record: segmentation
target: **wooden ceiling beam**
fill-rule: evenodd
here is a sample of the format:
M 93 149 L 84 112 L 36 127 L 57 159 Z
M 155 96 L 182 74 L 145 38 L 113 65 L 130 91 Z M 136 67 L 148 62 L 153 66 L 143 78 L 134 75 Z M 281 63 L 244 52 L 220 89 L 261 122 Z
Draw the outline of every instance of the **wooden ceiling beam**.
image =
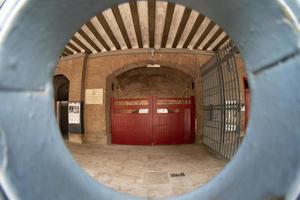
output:
M 181 38 L 183 32 L 186 26 L 186 24 L 191 14 L 192 10 L 189 8 L 185 8 L 183 15 L 181 19 L 181 21 L 178 28 L 175 38 L 173 43 L 172 48 L 176 48 Z
M 218 50 L 229 38 L 230 40 L 230 38 L 227 34 L 223 39 L 219 41 L 217 45 L 213 48 L 214 51 Z
M 65 54 L 73 54 L 73 50 L 79 54 L 81 51 L 80 47 L 85 50 L 86 53 L 92 53 L 90 48 L 93 47 L 97 52 L 101 52 L 98 42 L 94 42 L 88 34 L 81 28 L 78 32 L 82 37 L 85 41 L 82 42 L 74 35 L 72 39 L 77 45 L 69 42 L 66 46 Z M 176 3 L 167 2 L 166 16 L 164 22 L 160 48 L 166 48 L 174 15 Z M 148 0 L 148 15 L 149 37 L 149 47 L 154 49 L 155 45 L 156 12 L 156 0 Z M 136 0 L 129 0 L 129 5 L 130 9 L 138 45 L 139 48 L 143 48 L 143 44 L 141 27 L 137 2 Z M 111 9 L 128 49 L 132 49 L 132 44 L 126 28 L 126 25 L 121 13 L 119 6 L 113 6 Z M 172 48 L 176 48 L 180 42 L 187 23 L 191 17 L 192 9 L 188 8 L 185 8 L 176 33 L 172 46 Z M 96 16 L 100 23 L 115 47 L 119 50 L 121 47 L 113 31 L 102 13 L 101 13 Z M 205 18 L 202 14 L 199 14 L 192 27 L 192 28 L 183 44 L 182 48 L 187 48 L 195 37 Z M 203 50 L 207 50 L 211 45 L 214 51 L 221 47 L 229 38 L 227 35 L 222 39 L 213 47 L 212 45 L 220 36 L 224 31 L 220 27 L 204 45 L 203 43 Z M 111 48 L 101 35 L 93 23 L 90 21 L 86 23 L 87 27 L 99 42 L 108 52 Z M 198 49 L 207 38 L 216 24 L 211 20 L 208 25 L 198 39 L 193 47 L 194 49 Z M 86 40 L 88 44 L 84 44 Z
M 107 51 L 110 51 L 111 49 L 103 38 L 95 27 L 92 23 L 91 21 L 90 21 L 86 23 L 86 25 L 96 38 Z
M 116 49 L 120 50 L 121 48 L 121 47 L 115 36 L 107 22 L 103 14 L 101 13 L 96 16 L 99 21 L 101 24 L 103 28 L 106 32 L 114 45 L 116 48 Z
M 132 18 L 135 30 L 136 35 L 139 48 L 143 48 L 143 44 L 141 30 L 139 18 L 139 15 L 137 5 L 137 1 L 133 0 L 130 0 L 129 2 Z
M 210 22 L 206 29 L 200 37 L 196 43 L 193 48 L 195 49 L 199 49 L 198 48 L 201 44 L 205 38 L 206 38 L 209 33 L 213 28 L 215 25 L 216 24 L 212 21 L 210 21 Z
M 61 56 L 66 56 L 69 55 L 65 52 L 63 52 Z
M 130 40 L 128 36 L 127 30 L 126 30 L 123 19 L 122 17 L 118 6 L 113 6 L 112 9 L 113 14 L 120 29 L 122 35 L 124 39 L 128 49 L 131 49 L 132 47 Z
M 204 45 L 203 50 L 207 50 L 218 37 L 223 33 L 223 29 L 219 27 L 219 28 L 214 34 L 208 42 Z
M 72 49 L 78 53 L 79 53 L 82 51 L 76 47 L 76 46 L 69 42 L 67 45 L 68 47 Z
M 65 47 L 64 52 L 66 52 L 68 54 L 74 54 L 72 51 Z
M 92 40 L 81 28 L 78 32 L 94 49 L 98 52 L 101 52 L 101 50 Z
M 183 48 L 187 48 L 197 32 L 200 26 L 203 22 L 205 18 L 205 16 L 204 16 L 200 14 L 199 14 L 189 34 L 184 44 L 183 43 Z
M 83 49 L 84 49 L 86 53 L 91 54 L 92 52 L 89 48 L 84 45 L 86 44 L 83 44 L 75 35 L 70 39 L 72 40 L 79 46 Z
M 155 38 L 155 31 L 156 15 L 156 0 L 148 0 L 148 18 L 149 34 L 149 46 L 150 48 L 154 48 Z
M 161 48 L 166 48 L 166 46 L 168 39 L 171 25 L 174 13 L 175 7 L 175 3 L 168 2 L 167 7 L 166 16 L 163 30 L 163 34 L 161 44 Z

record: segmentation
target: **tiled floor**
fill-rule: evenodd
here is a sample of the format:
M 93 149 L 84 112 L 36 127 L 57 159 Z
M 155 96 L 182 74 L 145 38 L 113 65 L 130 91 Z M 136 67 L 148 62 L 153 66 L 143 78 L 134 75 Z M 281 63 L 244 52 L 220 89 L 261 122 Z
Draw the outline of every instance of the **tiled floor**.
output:
M 226 161 L 220 159 L 208 152 L 206 148 L 200 145 L 185 145 L 163 146 L 132 146 L 110 145 L 106 146 L 96 145 L 83 145 L 67 144 L 74 157 L 88 174 L 100 182 L 118 191 L 128 193 L 135 196 L 156 199 L 171 197 L 188 192 L 206 183 L 220 171 L 225 166 Z

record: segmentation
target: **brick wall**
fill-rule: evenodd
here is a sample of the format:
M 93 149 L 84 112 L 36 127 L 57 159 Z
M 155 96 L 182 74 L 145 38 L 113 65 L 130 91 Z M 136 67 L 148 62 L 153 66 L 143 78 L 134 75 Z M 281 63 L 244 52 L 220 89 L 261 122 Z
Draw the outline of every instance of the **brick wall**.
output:
M 54 75 L 63 75 L 70 81 L 69 90 L 69 101 L 83 101 L 84 99 L 84 82 L 85 78 L 86 60 L 87 58 L 85 54 L 78 54 L 62 59 L 60 59 L 57 64 L 56 71 L 55 69 Z M 79 134 L 69 133 L 69 139 L 71 142 L 82 143 L 83 139 L 82 135 Z
M 113 86 L 115 90 L 112 90 L 112 87 L 107 87 L 107 91 L 112 93 L 111 97 L 122 98 L 146 98 L 150 96 L 157 96 L 163 98 L 169 98 L 188 97 L 193 96 L 192 84 L 193 80 L 191 76 L 178 70 L 171 68 L 162 66 L 153 68 L 149 67 L 142 67 L 125 72 L 114 78 L 112 85 L 107 83 L 108 86 Z
M 102 53 L 91 55 L 87 57 L 81 54 L 67 57 L 59 61 L 55 74 L 64 74 L 70 81 L 70 93 L 69 97 L 70 101 L 75 100 L 84 100 L 84 89 L 92 89 L 103 88 L 106 94 L 111 88 L 111 81 L 117 76 L 131 69 L 142 67 L 150 63 L 154 64 L 158 64 L 180 70 L 193 77 L 195 82 L 196 106 L 197 110 L 200 110 L 202 103 L 202 92 L 201 81 L 198 75 L 198 68 L 207 62 L 211 58 L 212 54 L 206 52 L 196 51 L 189 51 L 159 50 L 154 53 L 147 49 L 143 50 L 124 50 L 106 53 Z M 109 115 L 104 114 L 109 112 L 109 95 L 105 95 L 104 104 L 100 105 L 94 105 L 86 104 L 84 110 L 84 127 L 85 125 L 84 141 L 88 143 L 95 143 L 104 144 L 109 143 L 110 137 L 109 122 Z M 202 124 L 203 120 L 202 116 L 202 112 L 197 112 L 197 120 L 196 141 L 199 142 L 202 140 Z M 243 65 L 243 61 L 238 61 L 239 65 Z

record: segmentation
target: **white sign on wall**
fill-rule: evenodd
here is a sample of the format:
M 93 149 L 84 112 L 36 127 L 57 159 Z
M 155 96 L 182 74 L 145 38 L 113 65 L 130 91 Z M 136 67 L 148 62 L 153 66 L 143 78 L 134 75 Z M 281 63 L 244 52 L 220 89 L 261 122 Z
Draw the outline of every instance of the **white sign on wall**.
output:
M 149 109 L 139 109 L 139 114 L 145 114 L 149 113 Z
M 168 109 L 157 109 L 157 113 L 161 113 L 165 114 L 168 113 Z
M 80 124 L 80 104 L 81 106 L 80 102 L 69 102 L 68 107 L 68 118 L 69 124 Z
M 85 104 L 103 104 L 104 89 L 102 88 L 98 88 L 100 89 L 86 89 L 85 92 Z

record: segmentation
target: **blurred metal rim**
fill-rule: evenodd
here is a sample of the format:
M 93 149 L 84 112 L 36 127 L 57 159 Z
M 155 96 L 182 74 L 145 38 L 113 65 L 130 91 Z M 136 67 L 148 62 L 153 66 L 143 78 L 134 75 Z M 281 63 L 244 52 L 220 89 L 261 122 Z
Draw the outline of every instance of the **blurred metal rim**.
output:
M 31 0 L 19 0 L 16 5 L 9 8 L 2 7 L 9 13 L 4 20 L 0 19 L 1 28 L 0 39 L 0 155 L 0 183 L 8 199 L 131 199 L 136 198 L 124 194 L 118 193 L 96 182 L 80 169 L 67 150 L 62 141 L 56 124 L 52 107 L 52 88 L 51 79 L 56 61 L 66 43 L 81 25 L 98 12 L 126 1 L 120 0 L 53 0 L 49 1 Z M 222 26 L 235 41 L 245 59 L 252 90 L 251 115 L 247 136 L 238 153 L 220 174 L 205 186 L 175 199 L 273 199 L 279 198 L 296 199 L 300 189 L 300 133 L 300 112 L 299 103 L 300 99 L 299 69 L 299 25 L 293 16 L 299 16 L 299 5 L 298 1 L 270 0 L 220 0 L 177 0 L 176 3 L 181 3 L 205 14 Z

